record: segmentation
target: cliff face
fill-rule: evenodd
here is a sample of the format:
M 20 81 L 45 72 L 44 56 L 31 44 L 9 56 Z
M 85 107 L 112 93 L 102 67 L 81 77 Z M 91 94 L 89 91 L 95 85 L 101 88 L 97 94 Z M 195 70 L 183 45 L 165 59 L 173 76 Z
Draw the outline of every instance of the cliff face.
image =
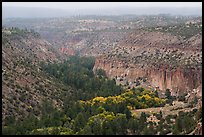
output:
M 201 76 L 202 72 L 202 52 L 201 54 L 202 46 L 202 34 L 198 34 L 187 39 L 180 36 L 176 36 L 169 33 L 155 32 L 142 31 L 138 31 L 129 34 L 122 39 L 119 43 L 118 47 L 111 51 L 105 55 L 97 57 L 95 65 L 94 70 L 98 69 L 102 69 L 106 71 L 108 77 L 115 78 L 117 83 L 132 87 L 142 84 L 148 86 L 158 88 L 162 91 L 169 89 L 175 95 L 181 95 L 184 93 L 192 93 L 201 96 L 202 90 L 202 80 Z
M 102 58 L 98 58 L 95 63 L 94 70 L 99 69 L 104 69 L 108 77 L 113 78 L 123 79 L 124 80 L 133 83 L 138 77 L 142 77 L 147 78 L 147 80 L 150 84 L 150 85 L 154 87 L 158 87 L 160 90 L 165 91 L 166 89 L 170 89 L 171 90 L 173 94 L 178 95 L 184 93 L 188 91 L 192 91 L 193 90 L 198 91 L 197 95 L 201 97 L 201 86 L 202 80 L 201 76 L 202 70 L 200 69 L 182 68 L 180 67 L 173 70 L 169 70 L 167 66 L 161 64 L 159 68 L 156 68 L 145 66 L 143 68 L 138 65 L 134 65 L 135 66 L 133 67 L 126 67 L 122 61 L 106 61 L 106 60 Z M 129 64 L 129 66 L 134 66 L 130 64 Z

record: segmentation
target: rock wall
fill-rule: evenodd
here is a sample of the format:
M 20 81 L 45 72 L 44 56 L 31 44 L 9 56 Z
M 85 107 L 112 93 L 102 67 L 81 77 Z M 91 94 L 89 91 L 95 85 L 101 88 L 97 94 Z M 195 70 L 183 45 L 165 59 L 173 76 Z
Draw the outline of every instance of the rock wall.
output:
M 105 70 L 106 73 L 109 78 L 113 78 L 120 77 L 124 78 L 129 82 L 133 82 L 136 78 L 141 77 L 146 77 L 151 86 L 156 87 L 158 87 L 160 90 L 165 91 L 166 89 L 170 89 L 174 95 L 178 95 L 186 92 L 193 91 L 197 92 L 197 96 L 201 96 L 202 91 L 201 87 L 202 83 L 202 77 L 201 79 L 202 70 L 197 69 L 186 68 L 182 68 L 180 67 L 173 70 L 169 70 L 168 67 L 169 66 L 161 65 L 157 68 L 156 68 L 145 66 L 142 67 L 138 65 L 128 64 L 128 68 L 123 61 L 116 60 L 112 61 L 111 60 L 107 60 L 104 58 L 99 58 L 97 59 L 96 60 L 95 65 L 93 69 L 94 71 L 97 69 L 101 69 Z

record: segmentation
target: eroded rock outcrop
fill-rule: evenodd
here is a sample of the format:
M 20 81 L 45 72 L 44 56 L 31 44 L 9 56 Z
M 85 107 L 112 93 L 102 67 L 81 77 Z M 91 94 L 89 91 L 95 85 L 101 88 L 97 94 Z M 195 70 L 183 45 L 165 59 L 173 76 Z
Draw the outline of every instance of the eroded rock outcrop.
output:
M 162 66 L 162 64 L 159 68 L 155 68 L 144 66 L 143 69 L 140 65 L 136 65 L 133 67 L 127 67 L 124 62 L 120 61 L 108 61 L 103 58 L 99 58 L 101 59 L 97 59 L 95 64 L 94 69 L 95 70 L 100 68 L 106 71 L 107 76 L 111 78 L 118 78 L 118 77 L 122 78 L 122 79 L 132 83 L 139 77 L 143 77 L 147 78 L 148 82 L 150 82 L 151 86 L 155 87 L 159 87 L 159 89 L 165 91 L 166 89 L 170 89 L 176 96 L 177 94 L 186 92 L 190 90 L 199 90 L 197 95 L 201 96 L 201 88 L 200 88 L 202 81 L 201 73 L 202 73 L 201 69 L 181 68 L 177 68 L 174 70 L 169 70 L 167 66 Z M 128 66 L 134 66 L 132 65 L 128 64 L 130 65 Z
M 101 56 L 96 59 L 96 62 L 94 67 L 94 71 L 97 69 L 102 69 L 106 71 L 107 76 L 111 78 L 115 78 L 118 84 L 124 84 L 124 86 L 128 82 L 129 86 L 133 86 L 138 85 L 138 79 L 142 79 L 152 87 L 159 88 L 162 92 L 169 88 L 173 95 L 181 95 L 185 93 L 193 93 L 197 96 L 201 96 L 202 92 L 202 80 L 201 76 L 202 72 L 202 52 L 201 54 L 202 44 L 201 35 L 199 34 L 189 39 L 185 40 L 176 36 L 159 32 L 150 32 L 142 31 L 133 33 L 132 33 L 123 40 L 124 41 L 119 42 L 119 46 L 114 50 L 110 52 L 110 54 Z

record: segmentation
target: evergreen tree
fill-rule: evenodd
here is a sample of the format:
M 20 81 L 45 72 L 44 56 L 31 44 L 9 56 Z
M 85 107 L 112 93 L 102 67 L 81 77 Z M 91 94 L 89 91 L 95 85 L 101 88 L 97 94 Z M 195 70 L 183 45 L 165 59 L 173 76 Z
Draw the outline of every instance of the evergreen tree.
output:
M 77 116 L 74 121 L 74 127 L 75 131 L 79 131 L 82 127 L 83 128 L 86 123 L 83 113 L 80 112 Z
M 79 133 L 79 135 L 94 135 L 92 132 L 92 130 L 90 126 L 88 125 L 86 125 L 83 130 L 82 129 Z

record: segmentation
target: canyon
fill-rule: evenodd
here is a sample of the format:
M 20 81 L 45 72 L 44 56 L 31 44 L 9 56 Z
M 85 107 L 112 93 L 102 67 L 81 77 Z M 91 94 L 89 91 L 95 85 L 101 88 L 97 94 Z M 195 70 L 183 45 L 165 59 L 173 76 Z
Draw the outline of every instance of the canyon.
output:
M 123 92 L 128 92 L 127 96 L 132 95 L 134 92 L 138 94 L 143 91 L 139 101 L 133 101 L 135 106 L 131 107 L 128 103 L 120 108 L 124 111 L 126 107 L 133 112 L 138 110 L 138 104 L 142 104 L 139 111 L 141 112 L 145 111 L 158 110 L 157 106 L 145 108 L 154 101 L 158 103 L 159 98 L 163 100 L 167 106 L 159 106 L 171 111 L 167 105 L 174 106 L 176 116 L 181 111 L 191 110 L 189 112 L 197 111 L 200 113 L 202 106 L 202 17 L 197 17 L 161 15 L 139 16 L 130 16 L 85 16 L 68 18 L 28 19 L 23 19 L 13 18 L 4 20 L 2 30 L 2 85 L 3 92 L 2 101 L 2 122 L 5 126 L 13 117 L 16 120 L 23 120 L 25 116 L 33 114 L 38 118 L 42 116 L 43 111 L 42 107 L 45 99 L 49 101 L 54 107 L 72 118 L 69 122 L 72 124 L 73 120 L 77 120 L 79 110 L 81 106 L 76 101 L 83 102 L 83 98 L 88 99 L 94 98 L 103 99 L 111 95 L 117 99 L 121 99 L 121 96 L 115 96 Z M 200 119 L 197 119 L 198 126 L 195 131 L 191 130 L 193 134 L 200 134 Z M 173 105 L 177 102 L 187 104 L 181 108 L 179 104 Z M 171 97 L 167 96 L 168 91 L 170 91 Z M 145 94 L 149 89 L 149 95 Z M 97 110 L 97 113 L 105 109 Z M 62 122 L 60 117 L 58 122 Z M 156 95 L 150 97 L 153 93 Z M 126 101 L 131 102 L 131 99 Z M 123 100 L 129 99 L 127 97 Z
M 201 97 L 202 95 L 202 55 L 201 51 L 202 49 L 202 42 L 201 35 L 194 36 L 196 39 L 192 37 L 189 39 L 182 39 L 168 33 L 154 32 L 143 31 L 129 34 L 125 39 L 120 42 L 117 48 L 105 55 L 97 57 L 94 68 L 94 70 L 101 69 L 105 70 L 107 76 L 116 80 L 118 84 L 121 84 L 132 87 L 137 85 L 138 78 L 142 80 L 142 84 L 146 85 L 151 86 L 158 89 L 164 93 L 169 88 L 173 95 L 179 96 L 186 93 L 192 93 L 197 96 Z
M 21 28 L 33 28 L 45 39 L 51 43 L 55 50 L 56 50 L 62 55 L 69 55 L 92 56 L 96 57 L 94 71 L 97 69 L 103 69 L 109 78 L 116 80 L 117 84 L 120 84 L 128 86 L 132 88 L 139 84 L 145 86 L 150 86 L 159 89 L 163 93 L 169 88 L 172 94 L 178 96 L 187 93 L 192 93 L 201 96 L 202 92 L 202 80 L 201 76 L 202 72 L 202 21 L 200 17 L 182 16 L 154 15 L 156 16 L 118 16 L 110 18 L 109 16 L 104 16 L 98 17 L 92 16 L 69 18 L 52 18 L 47 20 L 41 19 L 36 20 L 30 19 L 10 19 L 2 21 L 7 26 L 15 26 Z M 47 26 L 42 22 L 46 22 Z

